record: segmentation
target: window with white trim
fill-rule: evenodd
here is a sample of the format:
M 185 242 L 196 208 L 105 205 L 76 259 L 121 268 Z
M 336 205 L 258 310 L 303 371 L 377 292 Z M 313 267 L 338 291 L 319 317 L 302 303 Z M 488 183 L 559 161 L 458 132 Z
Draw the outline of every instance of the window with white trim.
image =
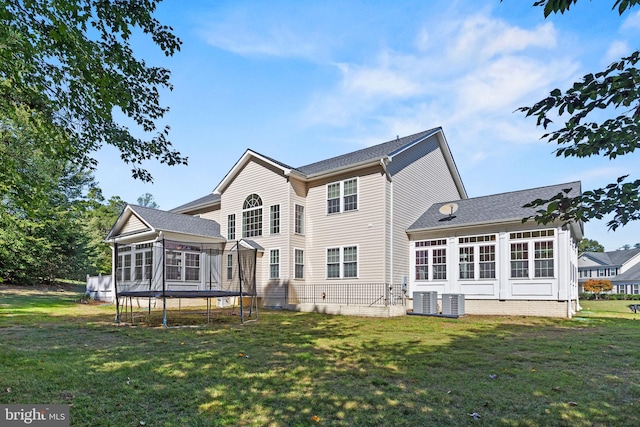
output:
M 433 249 L 432 254 L 432 260 L 433 280 L 446 280 L 446 265 L 447 267 L 446 258 L 446 247 L 441 249 Z
M 272 205 L 270 208 L 270 234 L 279 234 L 280 232 L 280 205 Z
M 534 244 L 534 270 L 535 268 L 534 277 L 554 277 L 553 242 L 554 241 L 536 241 Z
M 459 250 L 459 279 L 495 279 L 495 248 L 496 234 L 488 234 L 490 235 L 469 236 L 461 237 L 457 240 L 460 245 Z
M 117 280 L 122 281 L 128 281 L 132 280 L 131 269 L 131 256 L 132 246 L 123 246 L 118 248 L 118 256 L 116 260 L 116 276 Z
M 227 229 L 227 240 L 231 241 L 236 239 L 236 219 L 235 214 L 230 214 L 229 216 L 228 214 Z
M 300 234 L 304 234 L 304 224 L 305 220 L 304 213 L 304 206 L 296 204 L 295 207 L 294 230 L 295 233 Z
M 182 280 L 182 252 L 174 251 L 166 251 L 165 259 L 166 271 L 166 280 L 174 281 L 178 281 Z
M 233 253 L 228 253 L 227 256 L 226 273 L 227 271 L 227 280 L 232 280 L 233 278 Z
M 474 270 L 475 266 L 474 259 L 474 246 L 468 247 L 459 247 L 459 279 L 474 279 Z
M 304 251 L 300 249 L 294 249 L 294 278 L 299 279 L 304 279 Z
M 178 281 L 199 282 L 201 277 L 201 255 L 200 248 L 196 246 L 166 244 L 165 249 L 165 278 L 169 281 Z
M 242 225 L 243 229 L 243 237 L 255 237 L 262 236 L 262 199 L 256 194 L 251 194 L 246 199 L 243 205 L 243 221 Z
M 417 248 L 422 248 L 415 251 L 415 280 L 446 280 L 447 262 L 446 249 L 447 239 L 435 239 L 426 241 L 418 241 L 413 244 Z
M 269 263 L 270 261 L 270 273 L 269 275 L 270 279 L 276 279 L 280 277 L 279 271 L 280 271 L 279 253 L 280 253 L 279 249 L 271 249 L 270 252 Z
M 428 250 L 417 250 L 415 253 L 415 280 L 429 280 L 428 259 Z
M 510 260 L 511 264 L 510 273 L 510 278 L 549 278 L 554 277 L 555 272 L 554 263 L 554 253 L 553 249 L 554 243 L 553 237 L 556 232 L 552 229 L 547 230 L 541 230 L 510 233 Z M 533 276 L 530 268 L 533 264 Z
M 511 247 L 510 257 L 511 259 L 511 278 L 529 278 L 529 272 L 528 270 L 529 266 L 528 242 L 521 243 L 511 243 L 510 247 Z
M 485 245 L 479 247 L 479 279 L 496 279 L 496 273 L 495 258 L 496 254 L 495 245 Z
M 327 278 L 358 278 L 358 246 L 342 246 L 344 247 L 327 248 Z
M 337 213 L 350 211 L 358 209 L 358 178 L 352 178 L 343 181 L 327 184 L 327 214 Z

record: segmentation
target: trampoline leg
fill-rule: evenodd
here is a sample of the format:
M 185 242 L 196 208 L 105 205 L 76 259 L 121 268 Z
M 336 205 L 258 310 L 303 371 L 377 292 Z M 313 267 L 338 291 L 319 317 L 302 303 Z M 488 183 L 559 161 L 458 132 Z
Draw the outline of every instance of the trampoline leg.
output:
M 166 308 L 166 297 L 163 296 L 163 325 L 166 329 L 167 325 Z

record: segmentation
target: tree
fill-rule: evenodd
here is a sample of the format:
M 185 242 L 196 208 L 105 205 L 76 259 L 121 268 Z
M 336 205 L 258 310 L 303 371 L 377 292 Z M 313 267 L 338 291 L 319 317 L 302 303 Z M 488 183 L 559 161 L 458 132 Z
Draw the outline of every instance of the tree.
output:
M 159 3 L 154 0 L 124 0 L 114 1 L 92 0 L 0 0 L 0 118 L 7 123 L 26 113 L 37 119 L 40 132 L 49 136 L 41 140 L 37 148 L 50 157 L 64 161 L 71 160 L 77 165 L 95 167 L 96 162 L 90 155 L 104 144 L 110 144 L 119 149 L 122 160 L 132 166 L 132 176 L 149 182 L 153 177 L 141 166 L 145 160 L 154 159 L 170 165 L 186 164 L 187 160 L 173 149 L 168 138 L 169 126 L 159 129 L 159 122 L 169 109 L 159 104 L 160 89 L 173 89 L 169 81 L 170 73 L 166 68 L 150 66 L 134 56 L 131 41 L 134 34 L 147 34 L 168 57 L 179 50 L 181 43 L 170 28 L 151 16 Z M 128 129 L 130 124 L 138 127 L 136 135 Z M 125 117 L 126 125 L 116 120 L 121 114 Z M 2 158 L 0 168 L 6 168 L 9 162 Z M 15 126 L 13 132 L 21 132 L 22 128 Z
M 595 240 L 584 238 L 579 241 L 578 247 L 578 253 L 591 252 L 604 252 L 604 246 L 603 246 Z
M 523 107 L 517 110 L 537 119 L 537 124 L 547 130 L 553 121 L 550 117 L 564 117 L 565 124 L 544 134 L 541 138 L 560 146 L 555 151 L 557 156 L 580 158 L 599 155 L 612 159 L 632 152 L 640 146 L 640 70 L 636 66 L 640 58 L 640 52 L 636 51 L 615 62 L 602 71 L 588 74 L 565 90 L 555 89 L 544 99 L 529 107 Z M 640 179 L 627 181 L 628 175 L 624 175 L 605 187 L 587 191 L 576 197 L 568 197 L 569 188 L 548 199 L 538 199 L 525 206 L 530 207 L 542 207 L 532 218 L 544 224 L 558 220 L 566 222 L 578 220 L 585 221 L 595 218 L 600 219 L 609 214 L 613 214 L 613 218 L 606 224 L 612 230 L 640 218 Z M 534 2 L 534 6 L 543 6 L 545 19 L 552 13 L 564 13 L 579 0 L 541 0 Z M 613 7 L 621 15 L 634 6 L 640 4 L 640 0 L 614 0 Z
M 105 240 L 113 225 L 126 207 L 127 203 L 117 196 L 112 197 L 105 203 L 104 199 L 99 189 L 96 189 L 89 194 L 90 201 L 87 209 L 84 214 L 83 229 L 88 241 L 87 248 L 88 269 L 87 274 L 110 274 L 112 270 L 112 254 L 111 249 Z
M 587 292 L 593 292 L 598 300 L 598 294 L 612 290 L 613 286 L 611 281 L 603 279 L 588 279 L 584 284 L 584 290 Z
M 157 209 L 159 206 L 154 200 L 154 199 L 153 195 L 149 193 L 145 193 L 137 199 L 137 204 L 141 206 Z
M 15 283 L 28 284 L 51 281 L 56 278 L 79 278 L 76 273 L 84 269 L 86 241 L 77 222 L 83 208 L 82 197 L 87 188 L 93 186 L 93 178 L 86 170 L 70 162 L 52 158 L 42 147 L 43 143 L 54 145 L 64 145 L 64 140 L 50 140 L 47 130 L 42 128 L 38 115 L 23 109 L 18 112 L 13 120 L 0 119 L 0 158 L 7 168 L 0 168 L 0 278 Z

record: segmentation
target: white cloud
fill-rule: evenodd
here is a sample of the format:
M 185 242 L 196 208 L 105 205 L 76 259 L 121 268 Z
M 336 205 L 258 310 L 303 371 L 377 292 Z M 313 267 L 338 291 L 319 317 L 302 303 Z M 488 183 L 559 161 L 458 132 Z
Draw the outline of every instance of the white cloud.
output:
M 621 27 L 622 30 L 640 30 L 640 11 L 636 11 L 627 17 L 623 23 Z
M 631 53 L 631 49 L 627 42 L 625 41 L 616 40 L 610 45 L 606 53 L 603 58 L 603 62 L 607 65 L 614 61 L 618 61 L 621 57 L 629 55 Z
M 529 30 L 511 25 L 485 15 L 473 15 L 454 24 L 449 23 L 417 30 L 415 51 L 399 53 L 389 49 L 382 50 L 370 63 L 338 64 L 342 80 L 330 91 L 316 94 L 304 115 L 306 124 L 325 124 L 354 127 L 365 121 L 372 134 L 377 132 L 379 142 L 380 129 L 404 135 L 434 126 L 443 126 L 451 132 L 460 132 L 466 141 L 472 141 L 483 135 L 492 140 L 538 140 L 540 133 L 535 127 L 535 122 L 512 113 L 516 108 L 529 104 L 532 97 L 536 100 L 542 97 L 550 90 L 573 78 L 579 67 L 569 58 L 553 55 L 557 34 L 552 24 L 548 23 Z M 526 131 L 521 128 L 526 120 L 528 126 Z M 487 150 L 477 149 L 485 155 Z
M 271 28 L 264 32 L 255 32 L 251 29 L 231 28 L 227 23 L 219 26 L 200 31 L 200 33 L 207 43 L 215 47 L 245 56 L 259 55 L 281 57 L 292 57 L 313 58 L 317 56 L 317 46 L 305 40 L 288 28 L 278 27 Z

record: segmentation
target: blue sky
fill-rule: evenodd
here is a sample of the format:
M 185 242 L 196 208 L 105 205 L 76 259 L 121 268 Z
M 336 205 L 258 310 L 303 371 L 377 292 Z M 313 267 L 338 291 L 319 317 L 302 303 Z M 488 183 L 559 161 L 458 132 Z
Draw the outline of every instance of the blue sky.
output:
M 640 47 L 640 9 L 619 16 L 606 1 L 580 1 L 569 13 L 544 19 L 541 9 L 532 7 L 533 0 L 351 1 L 187 1 L 167 0 L 159 5 L 156 17 L 173 28 L 183 42 L 182 51 L 167 59 L 149 41 L 136 41 L 135 51 L 149 63 L 171 69 L 174 91 L 162 94 L 161 102 L 172 109 L 163 122 L 171 127 L 170 137 L 176 149 L 189 158 L 189 165 L 169 167 L 152 162 L 145 165 L 155 177 L 153 185 L 135 181 L 115 150 L 107 147 L 95 155 L 99 161 L 96 177 L 106 198 L 117 195 L 133 204 L 142 193 L 151 193 L 162 209 L 169 209 L 210 193 L 248 147 L 295 167 L 435 127 L 442 126 L 469 197 L 474 197 L 580 180 L 584 190 L 598 188 L 638 169 L 637 154 L 627 155 L 613 161 L 600 158 L 576 159 L 555 158 L 553 145 L 540 140 L 543 130 L 514 110 L 535 103 L 556 87 L 565 88 L 588 72 L 599 71 L 614 60 Z M 586 223 L 585 236 L 599 241 L 608 251 L 640 241 L 640 224 L 632 224 L 613 232 L 608 231 L 604 221 Z

